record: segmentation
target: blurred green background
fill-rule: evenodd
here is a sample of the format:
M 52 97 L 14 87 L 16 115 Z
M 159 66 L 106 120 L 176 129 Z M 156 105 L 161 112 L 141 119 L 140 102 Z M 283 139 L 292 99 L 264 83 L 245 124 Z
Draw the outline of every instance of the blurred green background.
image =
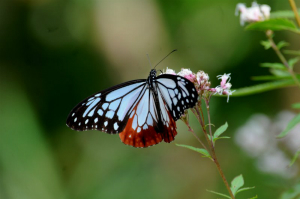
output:
M 227 193 L 225 188 L 214 164 L 197 153 L 175 146 L 176 143 L 200 146 L 181 121 L 177 121 L 178 133 L 175 142 L 170 144 L 164 143 L 145 149 L 132 148 L 121 143 L 119 137 L 96 131 L 77 132 L 70 129 L 65 125 L 66 118 L 73 107 L 89 95 L 119 83 L 134 79 L 147 78 L 151 69 L 145 54 L 149 54 L 153 64 L 158 62 L 173 49 L 179 49 L 159 65 L 157 69 L 173 68 L 177 73 L 183 66 L 194 71 L 203 70 L 208 73 L 214 86 L 218 85 L 217 75 L 231 72 L 233 89 L 256 84 L 251 80 L 251 76 L 268 74 L 267 70 L 259 67 L 260 62 L 278 62 L 273 50 L 266 51 L 258 42 L 265 38 L 263 33 L 246 31 L 239 25 L 239 17 L 234 16 L 235 6 L 240 1 L 232 0 L 199 1 L 193 0 L 170 1 L 156 0 L 64 0 L 0 0 L 0 7 L 0 184 L 0 199 L 45 199 L 49 198 L 74 199 L 119 198 L 220 198 L 206 191 L 206 189 Z M 288 88 L 245 97 L 236 98 L 232 97 L 227 104 L 225 98 L 213 98 L 211 104 L 212 122 L 217 126 L 229 122 L 228 136 L 233 137 L 236 129 L 242 125 L 255 113 L 263 113 L 271 117 L 283 109 L 290 109 L 290 104 L 299 100 L 299 92 Z M 261 172 L 255 167 L 254 159 L 249 157 L 238 147 L 233 138 L 218 142 L 217 154 L 225 175 L 229 181 L 239 174 L 243 174 L 246 186 L 256 186 L 254 190 L 240 194 L 240 198 L 248 198 L 257 195 L 261 198 L 276 198 L 288 187 L 293 184 L 293 180 Z M 297 49 L 299 42 L 296 34 L 285 32 L 277 32 L 275 41 L 285 40 L 290 42 L 290 49 Z M 290 10 L 288 1 L 270 0 L 257 2 L 268 4 L 275 10 Z M 191 115 L 191 126 L 202 136 L 195 118 Z M 251 0 L 242 2 L 250 6 Z

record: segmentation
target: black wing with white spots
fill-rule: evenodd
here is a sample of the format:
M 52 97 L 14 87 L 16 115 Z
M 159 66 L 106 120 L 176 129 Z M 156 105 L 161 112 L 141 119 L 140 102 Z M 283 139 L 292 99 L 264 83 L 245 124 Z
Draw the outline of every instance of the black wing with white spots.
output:
M 123 83 L 115 86 L 108 89 L 95 94 L 87 98 L 77 105 L 70 113 L 67 119 L 67 125 L 74 130 L 82 131 L 87 130 L 98 130 L 106 132 L 111 134 L 115 134 L 121 132 L 125 127 L 129 118 L 128 114 L 132 109 L 135 105 L 141 98 L 145 92 L 146 88 L 146 82 L 145 78 L 140 80 L 135 80 Z
M 156 79 L 157 84 L 159 92 L 157 93 L 161 94 L 164 100 L 167 104 L 168 109 L 175 121 L 179 119 L 186 109 L 194 107 L 198 99 L 198 95 L 196 90 L 194 84 L 187 79 L 183 77 L 175 75 L 165 74 L 161 75 L 159 75 Z

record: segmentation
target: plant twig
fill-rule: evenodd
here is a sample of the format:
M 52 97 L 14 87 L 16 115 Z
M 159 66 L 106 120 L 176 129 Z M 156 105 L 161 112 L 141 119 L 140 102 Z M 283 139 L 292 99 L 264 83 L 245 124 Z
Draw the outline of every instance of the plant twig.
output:
M 198 111 L 197 112 L 198 116 L 196 115 L 198 120 L 202 127 L 202 129 L 204 133 L 206 139 L 210 149 L 212 158 L 216 166 L 223 181 L 229 193 L 231 198 L 234 199 L 236 199 L 235 198 L 232 192 L 224 174 L 222 170 L 219 162 L 216 155 L 213 143 L 208 137 L 208 132 L 207 134 L 206 128 L 204 123 L 200 118 L 201 116 L 199 115 L 202 114 L 203 115 L 202 109 L 201 109 L 198 107 L 199 108 Z M 206 107 L 208 107 L 207 111 L 208 115 L 208 122 L 209 124 L 211 123 L 209 109 L 209 102 L 210 101 L 206 100 Z M 211 125 L 209 125 L 209 131 L 210 135 L 212 135 L 211 127 Z M 201 110 L 201 112 L 200 114 L 199 109 Z M 211 137 L 212 140 L 212 136 L 211 136 Z M 197 108 L 196 109 L 197 111 Z
M 291 75 L 295 83 L 300 88 L 300 83 L 297 78 L 294 72 L 293 71 L 292 67 L 289 65 L 286 59 L 278 48 L 274 41 L 272 37 L 273 33 L 271 30 L 267 30 L 269 31 L 266 31 L 266 35 L 270 43 L 272 48 L 275 52 L 281 61 L 287 69 L 288 71 Z
M 294 0 L 289 0 L 290 5 L 294 13 L 295 17 L 296 20 L 299 27 L 300 27 L 300 19 L 299 15 L 297 11 L 297 7 Z

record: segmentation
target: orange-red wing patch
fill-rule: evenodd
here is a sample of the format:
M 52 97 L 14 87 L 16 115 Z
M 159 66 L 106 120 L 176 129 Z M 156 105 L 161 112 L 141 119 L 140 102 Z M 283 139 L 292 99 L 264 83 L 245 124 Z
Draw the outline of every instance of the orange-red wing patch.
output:
M 138 116 L 136 113 L 136 108 L 135 108 L 132 115 L 129 119 L 125 128 L 120 134 L 119 132 L 119 136 L 121 140 L 124 144 L 142 148 L 151 146 L 159 143 L 163 140 L 168 143 L 169 143 L 174 140 L 174 136 L 175 137 L 177 133 L 176 128 L 176 124 L 172 117 L 171 116 L 169 112 L 168 114 L 169 118 L 169 122 L 165 125 L 164 124 L 162 129 L 159 129 L 157 123 L 150 113 L 148 113 L 147 119 L 143 125 L 141 126 L 138 125 Z
M 153 126 L 148 126 L 148 128 L 146 129 L 139 129 L 142 127 L 137 127 L 135 130 L 132 126 L 134 117 L 133 117 L 129 119 L 127 124 L 124 130 L 120 133 L 119 132 L 119 136 L 121 140 L 124 144 L 133 146 L 134 147 L 138 147 L 142 148 L 147 147 L 160 143 L 162 140 L 162 134 L 157 132 Z M 139 132 L 138 133 L 138 128 L 139 130 Z

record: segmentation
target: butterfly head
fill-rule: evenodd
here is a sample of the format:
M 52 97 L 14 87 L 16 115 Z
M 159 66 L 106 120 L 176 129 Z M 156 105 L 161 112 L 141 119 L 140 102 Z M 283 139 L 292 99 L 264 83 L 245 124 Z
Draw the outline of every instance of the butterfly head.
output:
M 151 78 L 155 78 L 156 77 L 156 73 L 157 73 L 155 69 L 152 69 L 150 72 L 149 78 L 150 77 Z

